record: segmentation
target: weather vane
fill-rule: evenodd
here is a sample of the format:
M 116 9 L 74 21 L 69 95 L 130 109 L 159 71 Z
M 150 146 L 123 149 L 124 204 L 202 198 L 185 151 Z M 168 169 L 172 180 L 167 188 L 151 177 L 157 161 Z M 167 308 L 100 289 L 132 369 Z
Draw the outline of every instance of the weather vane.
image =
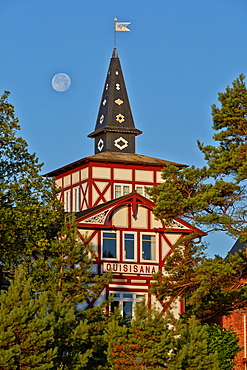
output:
M 130 31 L 130 29 L 126 27 L 132 22 L 117 22 L 117 18 L 114 18 L 114 48 L 116 48 L 116 32 L 119 31 Z

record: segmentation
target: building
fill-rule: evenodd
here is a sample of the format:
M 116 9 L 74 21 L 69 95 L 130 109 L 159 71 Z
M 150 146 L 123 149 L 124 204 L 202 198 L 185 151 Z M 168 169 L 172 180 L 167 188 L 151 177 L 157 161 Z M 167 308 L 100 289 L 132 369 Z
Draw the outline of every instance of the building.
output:
M 155 297 L 150 295 L 149 289 L 153 280 L 153 274 L 162 269 L 167 257 L 171 252 L 175 243 L 189 233 L 194 232 L 202 233 L 187 223 L 179 219 L 174 220 L 173 224 L 169 229 L 165 228 L 161 221 L 156 220 L 152 212 L 154 205 L 147 196 L 145 191 L 146 187 L 156 186 L 162 182 L 161 173 L 163 167 L 170 163 L 182 168 L 184 165 L 142 155 L 136 154 L 136 137 L 143 133 L 135 127 L 122 70 L 116 48 L 114 48 L 107 75 L 94 131 L 87 136 L 94 139 L 94 155 L 86 157 L 51 172 L 46 176 L 53 176 L 57 185 L 61 188 L 60 197 L 66 212 L 75 212 L 81 239 L 91 243 L 96 255 L 93 265 L 93 272 L 97 275 L 109 270 L 113 270 L 113 280 L 106 286 L 97 300 L 89 301 L 83 306 L 87 308 L 98 304 L 110 295 L 113 299 L 109 310 L 113 310 L 115 306 L 121 305 L 123 315 L 132 315 L 135 304 L 145 297 L 149 305 L 156 304 L 162 307 Z M 184 309 L 183 302 L 174 302 L 173 307 L 175 313 L 181 313 Z
M 236 365 L 234 367 L 235 370 L 247 370 L 247 307 L 243 308 L 237 309 L 230 313 L 229 315 L 225 316 L 218 317 L 218 319 L 216 322 L 224 328 L 227 329 L 231 328 L 235 332 L 239 338 L 239 345 L 242 349 L 237 355 L 234 360 L 236 361 Z M 240 250 L 246 253 L 246 245 L 241 242 L 237 240 L 229 252 L 230 254 L 234 254 Z M 246 270 L 233 288 L 239 288 L 242 286 L 247 284 Z

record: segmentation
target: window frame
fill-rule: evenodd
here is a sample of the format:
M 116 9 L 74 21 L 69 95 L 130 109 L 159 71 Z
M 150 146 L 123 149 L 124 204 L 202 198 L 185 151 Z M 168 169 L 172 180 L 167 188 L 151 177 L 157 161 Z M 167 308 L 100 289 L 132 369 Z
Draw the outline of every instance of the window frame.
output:
M 126 302 L 132 302 L 132 313 L 131 318 L 135 317 L 134 316 L 134 312 L 136 304 L 140 303 L 144 298 L 147 303 L 147 293 L 145 292 L 140 292 L 124 291 L 120 292 L 116 291 L 117 292 L 112 291 L 110 292 L 109 293 L 109 297 L 112 301 L 109 305 L 109 311 L 112 312 L 114 312 L 110 309 L 112 308 L 111 305 L 113 302 L 119 302 L 118 307 L 120 307 L 120 314 L 124 317 L 131 317 L 128 315 L 124 315 L 124 308 L 123 303 Z M 124 297 L 124 295 L 129 295 L 132 294 L 132 298 Z M 115 293 L 119 295 L 119 297 L 114 297 Z M 142 297 L 137 297 L 139 295 Z
M 114 183 L 114 199 L 115 199 L 121 196 L 129 194 L 132 190 L 131 189 L 131 184 L 130 184 Z M 118 186 L 120 187 L 120 191 L 121 195 L 116 197 L 116 187 Z M 124 192 L 124 187 L 128 187 L 129 189 L 129 191 L 127 192 L 128 193 Z
M 119 233 L 118 231 L 108 230 L 103 230 L 101 234 L 101 256 L 102 260 L 106 260 L 115 261 L 119 260 Z M 104 244 L 104 233 L 111 234 L 115 235 L 116 237 L 116 257 L 105 257 L 103 256 L 104 252 L 104 248 L 103 250 Z
M 149 185 L 145 185 L 137 184 L 135 186 L 135 191 L 136 189 L 137 193 L 143 196 L 149 200 L 151 200 L 151 197 L 147 193 L 145 188 L 150 188 L 153 186 Z M 141 188 L 142 189 L 142 193 L 138 192 L 137 188 Z
M 123 231 L 122 238 L 122 249 L 123 257 L 123 261 L 128 261 L 130 262 L 137 261 L 137 232 L 129 231 Z M 132 259 L 126 258 L 125 249 L 125 235 L 127 234 L 132 234 L 134 237 L 134 258 Z
M 81 201 L 81 191 L 80 187 L 76 187 L 74 188 L 73 189 L 73 208 L 74 212 L 78 212 L 80 211 Z
M 157 262 L 158 260 L 158 235 L 156 233 L 152 232 L 141 232 L 140 235 L 140 247 L 141 257 L 140 255 L 141 262 L 146 262 L 144 263 L 153 262 Z M 148 235 L 156 237 L 155 238 L 155 243 L 154 250 L 150 252 L 152 252 L 152 256 L 155 259 L 148 259 L 148 260 L 143 258 L 143 237 L 144 235 Z M 153 255 L 154 253 L 154 256 Z
M 66 190 L 68 191 L 64 191 L 64 211 L 67 212 L 71 212 L 71 190 Z

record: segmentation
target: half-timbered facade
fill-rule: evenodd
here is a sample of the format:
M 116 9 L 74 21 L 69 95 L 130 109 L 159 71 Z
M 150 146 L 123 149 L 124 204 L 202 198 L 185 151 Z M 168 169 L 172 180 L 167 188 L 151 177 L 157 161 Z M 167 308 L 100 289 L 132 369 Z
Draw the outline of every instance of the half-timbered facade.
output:
M 116 49 L 114 49 L 107 75 L 100 106 L 94 131 L 88 136 L 94 139 L 95 145 L 95 151 L 94 155 L 86 157 L 49 173 L 47 176 L 53 176 L 57 185 L 61 190 L 59 196 L 67 212 L 75 212 L 81 239 L 91 244 L 96 256 L 93 265 L 93 273 L 101 274 L 109 270 L 113 271 L 113 279 L 104 289 L 97 300 L 85 302 L 85 308 L 98 304 L 107 297 L 112 296 L 112 302 L 109 309 L 113 310 L 115 306 L 120 305 L 124 315 L 132 315 L 135 304 L 145 297 L 149 304 L 159 305 L 149 291 L 153 278 L 153 274 L 161 270 L 175 243 L 180 239 L 182 244 L 183 236 L 194 231 L 201 232 L 181 220 L 175 220 L 169 229 L 165 228 L 161 221 L 156 220 L 152 212 L 155 205 L 147 198 L 146 187 L 156 186 L 162 182 L 161 173 L 164 166 L 171 162 L 135 153 L 135 138 L 143 132 L 135 128 L 122 71 Z M 179 314 L 184 310 L 183 302 L 174 302 L 174 311 Z M 172 163 L 181 168 L 185 166 L 178 163 Z

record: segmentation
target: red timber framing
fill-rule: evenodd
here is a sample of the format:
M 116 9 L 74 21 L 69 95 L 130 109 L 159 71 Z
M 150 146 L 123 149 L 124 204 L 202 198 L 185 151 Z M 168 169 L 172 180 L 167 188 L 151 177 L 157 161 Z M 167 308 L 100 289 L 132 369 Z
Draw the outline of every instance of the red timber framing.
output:
M 64 203 L 66 211 L 71 211 L 75 212 L 82 211 L 113 199 L 117 197 L 116 192 L 118 187 L 118 193 L 124 194 L 129 193 L 135 190 L 144 194 L 145 190 L 145 186 L 156 186 L 162 182 L 161 175 L 162 168 L 169 162 L 180 167 L 184 167 L 184 165 L 135 154 L 130 154 L 114 153 L 115 162 L 110 153 L 102 153 L 85 158 L 47 174 L 47 176 L 55 176 L 55 181 L 58 187 L 61 188 L 60 196 L 60 200 Z M 78 196 L 76 192 L 78 188 Z
M 113 306 L 119 304 L 127 307 L 127 314 L 129 310 L 133 310 L 134 306 L 138 300 L 145 298 L 149 305 L 154 304 L 160 307 L 160 310 L 165 310 L 159 302 L 155 302 L 155 298 L 150 295 L 149 290 L 154 279 L 153 274 L 161 270 L 165 263 L 167 256 L 172 252 L 174 244 L 181 239 L 181 246 L 183 237 L 189 233 L 196 232 L 202 236 L 201 232 L 190 225 L 179 219 L 174 220 L 172 227 L 168 229 L 159 221 L 155 220 L 153 213 L 154 204 L 149 200 L 135 191 L 131 193 L 120 197 L 78 213 L 77 218 L 78 228 L 82 239 L 85 243 L 85 235 L 87 235 L 87 243 L 90 243 L 96 255 L 93 266 L 93 272 L 100 275 L 106 271 L 113 271 L 113 279 L 105 288 L 103 293 L 104 298 L 112 297 L 113 301 Z M 184 302 L 176 302 L 175 314 L 183 313 L 184 308 Z
M 96 257 L 93 263 L 93 274 L 102 274 L 110 269 L 113 273 L 113 279 L 103 290 L 97 300 L 87 302 L 85 308 L 97 305 L 110 296 L 112 301 L 108 309 L 113 310 L 115 306 L 121 305 L 123 315 L 132 315 L 136 303 L 143 299 L 147 301 L 149 306 L 154 305 L 161 310 L 167 309 L 148 292 L 154 279 L 153 274 L 162 269 L 176 242 L 180 240 L 183 246 L 183 237 L 189 233 L 196 231 L 199 235 L 203 235 L 200 231 L 181 220 L 174 220 L 172 227 L 168 229 L 158 220 L 153 215 L 154 204 L 148 199 L 145 193 L 145 187 L 158 185 L 163 181 L 161 175 L 162 169 L 168 162 L 181 168 L 183 165 L 132 153 L 117 153 L 105 152 L 85 158 L 52 172 L 46 175 L 55 177 L 55 182 L 60 188 L 60 198 L 67 212 L 75 212 L 80 236 L 83 242 L 90 243 L 95 253 Z M 183 312 L 184 308 L 183 302 L 172 302 L 175 315 Z
M 114 48 L 107 75 L 94 131 L 87 136 L 94 139 L 95 154 L 81 159 L 51 172 L 46 175 L 55 178 L 55 182 L 60 189 L 59 197 L 64 204 L 65 212 L 75 212 L 80 236 L 92 246 L 96 256 L 93 262 L 93 274 L 101 274 L 109 270 L 113 270 L 113 279 L 103 290 L 96 301 L 87 301 L 88 306 L 97 305 L 111 295 L 110 311 L 117 306 L 121 307 L 123 315 L 132 315 L 136 303 L 145 298 L 149 305 L 155 305 L 163 310 L 162 306 L 149 292 L 154 273 L 163 268 L 167 257 L 172 251 L 176 242 L 180 241 L 182 246 L 184 236 L 192 232 L 202 233 L 181 220 L 175 220 L 169 230 L 158 220 L 153 215 L 154 204 L 150 201 L 145 193 L 145 187 L 153 187 L 162 183 L 162 169 L 169 164 L 182 168 L 187 166 L 181 164 L 142 155 L 136 154 L 135 149 L 135 137 L 143 133 L 135 127 L 121 66 L 116 48 Z M 183 310 L 183 302 L 173 302 L 174 313 L 179 315 Z

